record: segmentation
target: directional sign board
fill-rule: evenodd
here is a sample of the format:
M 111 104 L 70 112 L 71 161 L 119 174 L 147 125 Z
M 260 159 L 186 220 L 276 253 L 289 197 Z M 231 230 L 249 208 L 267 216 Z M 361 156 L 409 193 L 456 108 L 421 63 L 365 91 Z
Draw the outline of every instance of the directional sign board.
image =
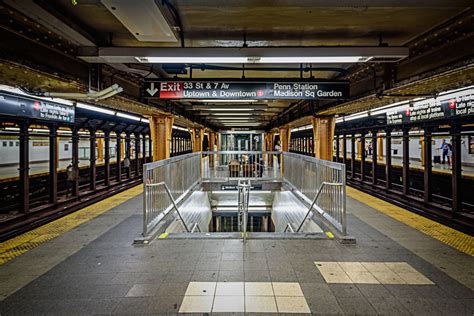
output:
M 403 105 L 390 110 L 386 112 L 387 124 L 401 124 L 413 122 L 426 121 L 454 117 L 474 115 L 474 88 L 464 90 L 440 96 L 437 98 L 431 98 Z
M 0 92 L 0 114 L 44 120 L 66 123 L 74 123 L 75 114 L 75 110 L 73 106 L 46 100 L 26 97 L 16 95 L 5 92 Z
M 145 81 L 144 92 L 144 96 L 149 98 L 170 99 L 239 99 L 243 100 L 284 99 L 345 99 L 349 97 L 349 83 L 345 81 L 309 81 L 305 80 L 297 81 L 288 80 L 274 81 L 259 81 L 235 80 L 164 80 L 160 81 L 156 80 L 149 80 Z

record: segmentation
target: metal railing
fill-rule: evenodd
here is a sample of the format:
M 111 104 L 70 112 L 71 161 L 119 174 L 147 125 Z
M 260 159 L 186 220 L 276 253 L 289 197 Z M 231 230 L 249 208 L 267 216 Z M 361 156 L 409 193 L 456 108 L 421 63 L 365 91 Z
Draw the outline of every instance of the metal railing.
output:
M 202 181 L 212 180 L 223 181 L 245 179 L 279 180 L 288 184 L 296 195 L 300 195 L 311 206 L 298 228 L 287 226 L 285 230 L 300 232 L 306 218 L 315 210 L 345 236 L 346 234 L 346 211 L 345 168 L 343 164 L 318 159 L 293 153 L 250 151 L 220 151 L 218 152 L 201 152 L 188 154 L 144 165 L 144 212 L 143 235 L 145 236 L 169 213 L 174 209 L 178 210 L 176 206 L 194 186 Z M 195 224 L 190 231 L 201 230 Z M 162 182 L 167 186 L 156 185 Z M 190 227 L 185 225 L 187 232 Z
M 313 209 L 317 211 L 338 230 L 345 236 L 347 232 L 346 221 L 346 215 L 345 166 L 344 164 L 318 159 L 311 157 L 285 152 L 283 156 L 283 162 L 284 170 L 283 177 L 286 182 L 311 205 L 305 217 L 305 220 Z M 299 231 L 304 223 L 303 219 L 299 228 L 294 230 Z
M 246 242 L 247 229 L 248 215 L 249 202 L 251 185 L 250 180 L 246 182 L 239 180 L 238 183 L 238 221 L 242 235 L 243 242 Z
M 201 153 L 192 153 L 160 161 L 144 164 L 143 169 L 144 197 L 143 210 L 143 236 L 148 235 L 165 216 L 172 211 L 181 200 L 200 180 L 200 167 Z M 189 231 L 187 227 L 185 223 L 186 230 Z
M 281 172 L 280 165 L 282 152 L 246 151 L 219 151 L 217 152 L 209 151 L 207 152 L 202 152 L 203 161 L 202 172 L 202 176 L 203 180 L 207 181 L 211 180 L 224 181 L 242 179 L 253 179 L 272 180 L 281 179 Z
M 296 230 L 292 227 L 291 223 L 288 223 L 287 227 L 285 228 L 284 232 L 288 232 L 286 231 L 289 230 L 294 233 L 300 232 L 306 220 L 310 214 L 318 199 L 321 195 L 325 186 L 331 186 L 339 188 L 339 187 L 343 187 L 343 183 L 335 183 L 323 182 L 321 185 L 308 210 L 301 222 Z M 346 212 L 341 212 L 337 214 L 335 215 L 341 215 Z M 342 218 L 338 218 L 337 220 L 341 222 L 342 222 Z M 335 195 L 339 195 L 337 191 Z

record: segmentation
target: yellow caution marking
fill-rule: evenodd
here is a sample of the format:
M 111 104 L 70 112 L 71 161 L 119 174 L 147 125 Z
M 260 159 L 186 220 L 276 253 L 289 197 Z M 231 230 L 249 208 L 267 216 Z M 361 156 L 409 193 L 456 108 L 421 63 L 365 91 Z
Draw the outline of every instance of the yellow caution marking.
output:
M 325 232 L 325 234 L 329 237 L 327 238 L 333 239 L 334 237 L 334 235 L 330 232 Z
M 350 197 L 355 199 L 402 223 L 415 229 L 454 248 L 473 257 L 474 255 L 474 238 L 466 234 L 424 217 L 397 206 L 350 187 L 347 187 L 347 193 Z
M 167 238 L 169 235 L 169 233 L 167 232 L 160 234 L 158 238 L 161 239 Z
M 0 244 L 0 265 L 1 265 L 47 241 L 51 240 L 104 213 L 132 198 L 142 193 L 143 189 L 142 185 L 139 185 L 96 203 L 37 228 L 1 243 Z

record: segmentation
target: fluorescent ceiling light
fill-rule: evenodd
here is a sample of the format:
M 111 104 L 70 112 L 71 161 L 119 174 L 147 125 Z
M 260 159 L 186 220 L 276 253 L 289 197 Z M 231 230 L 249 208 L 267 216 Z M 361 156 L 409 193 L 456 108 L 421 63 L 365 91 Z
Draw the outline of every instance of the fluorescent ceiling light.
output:
M 273 63 L 278 64 L 323 63 L 345 63 L 366 62 L 370 60 L 385 62 L 396 62 L 409 56 L 409 48 L 397 46 L 384 47 L 376 46 L 318 46 L 314 47 L 158 47 L 154 48 L 148 47 L 102 47 L 98 49 L 85 50 L 78 57 L 93 64 L 97 62 L 108 63 L 176 63 L 180 64 L 187 63 L 206 63 L 260 64 Z
M 215 117 L 213 116 L 226 116 L 224 117 L 233 116 L 247 116 L 250 114 L 246 113 L 232 113 L 228 112 L 230 113 L 207 113 L 207 115 Z
M 207 110 L 216 111 L 251 111 L 255 109 L 250 108 L 240 108 L 236 107 L 238 108 L 210 108 Z
M 348 121 L 361 118 L 369 116 L 367 112 L 363 112 L 363 113 L 352 115 L 344 118 L 344 121 Z
M 351 56 L 322 56 L 320 57 L 264 57 L 260 58 L 260 63 L 349 63 L 362 62 L 366 62 L 373 57 Z
M 189 129 L 178 126 L 173 125 L 173 127 L 172 128 L 177 130 L 188 131 L 188 130 Z
M 145 118 L 143 118 L 142 117 L 141 122 L 146 123 L 148 124 L 149 122 L 149 120 Z
M 210 63 L 225 64 L 229 63 L 234 64 L 251 63 L 249 64 L 264 63 L 341 63 L 347 63 L 366 62 L 373 57 L 351 56 L 331 56 L 297 57 L 287 57 L 283 56 L 279 57 L 259 57 L 255 56 L 245 57 L 221 57 L 205 56 L 199 57 L 195 56 L 177 57 L 168 56 L 170 57 L 136 57 L 136 60 L 141 63 L 156 63 L 160 64 L 175 63 L 181 64 L 186 63 L 203 63 L 208 64 Z
M 111 115 L 115 115 L 116 112 L 111 110 L 99 107 L 86 104 L 82 103 L 76 103 L 76 107 L 92 111 L 99 112 L 105 114 Z
M 250 118 L 234 117 L 236 118 L 232 117 L 214 117 L 211 119 L 216 120 L 223 120 L 221 121 L 226 120 L 253 120 L 255 119 Z
M 136 57 L 136 60 L 141 63 L 160 63 L 158 64 L 176 63 L 180 64 L 187 63 L 232 63 L 232 64 L 236 63 L 240 64 L 244 63 L 248 63 L 248 58 L 244 57 L 196 57 L 191 56 L 187 57 Z
M 141 119 L 140 117 L 127 114 L 118 112 L 116 115 L 119 117 L 126 118 L 131 120 L 140 121 Z

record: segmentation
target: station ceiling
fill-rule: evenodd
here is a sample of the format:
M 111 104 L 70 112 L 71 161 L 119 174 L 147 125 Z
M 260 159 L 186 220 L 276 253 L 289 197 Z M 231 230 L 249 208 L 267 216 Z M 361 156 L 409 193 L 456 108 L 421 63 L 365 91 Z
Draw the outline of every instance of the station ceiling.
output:
M 53 32 L 60 33 L 75 47 L 180 47 L 241 47 L 245 44 L 249 46 L 267 47 L 280 46 L 291 47 L 314 46 L 377 46 L 382 42 L 390 46 L 405 46 L 448 21 L 472 8 L 472 0 L 433 0 L 429 1 L 393 0 L 343 0 L 339 1 L 317 0 L 244 0 L 232 1 L 210 0 L 182 0 L 154 1 L 156 5 L 169 25 L 173 36 L 170 41 L 161 42 L 141 40 L 129 30 L 132 25 L 119 20 L 112 8 L 115 4 L 121 5 L 127 0 L 78 0 L 75 6 L 71 0 L 3 0 L 8 6 L 15 9 Z M 200 69 L 198 65 L 192 72 L 193 78 L 241 78 L 243 74 L 247 78 L 298 78 L 345 79 L 360 65 L 347 64 L 302 65 L 298 64 L 270 65 L 266 64 L 252 65 L 258 69 L 242 71 L 240 64 L 230 64 L 228 69 Z M 142 77 L 159 78 L 176 76 L 183 78 L 190 77 L 189 65 L 183 66 L 180 74 L 173 73 L 168 66 L 135 64 L 109 64 L 118 71 L 126 71 Z M 266 109 L 253 117 L 256 122 L 261 122 L 263 127 L 278 118 L 288 109 L 298 105 L 299 101 L 269 100 L 255 105 Z M 217 104 L 196 102 L 179 102 L 181 107 L 217 127 L 226 127 L 210 118 L 202 106 L 212 107 Z M 57 19 L 72 31 L 54 29 L 55 21 L 47 21 L 41 10 Z M 339 104 L 332 110 L 324 109 L 325 114 L 345 114 L 343 105 Z M 141 15 L 147 16 L 145 5 Z M 312 71 L 306 70 L 311 67 L 319 68 Z M 134 5 L 140 7 L 137 0 Z M 279 67 L 285 70 L 271 69 Z M 218 67 L 225 65 L 211 64 Z

